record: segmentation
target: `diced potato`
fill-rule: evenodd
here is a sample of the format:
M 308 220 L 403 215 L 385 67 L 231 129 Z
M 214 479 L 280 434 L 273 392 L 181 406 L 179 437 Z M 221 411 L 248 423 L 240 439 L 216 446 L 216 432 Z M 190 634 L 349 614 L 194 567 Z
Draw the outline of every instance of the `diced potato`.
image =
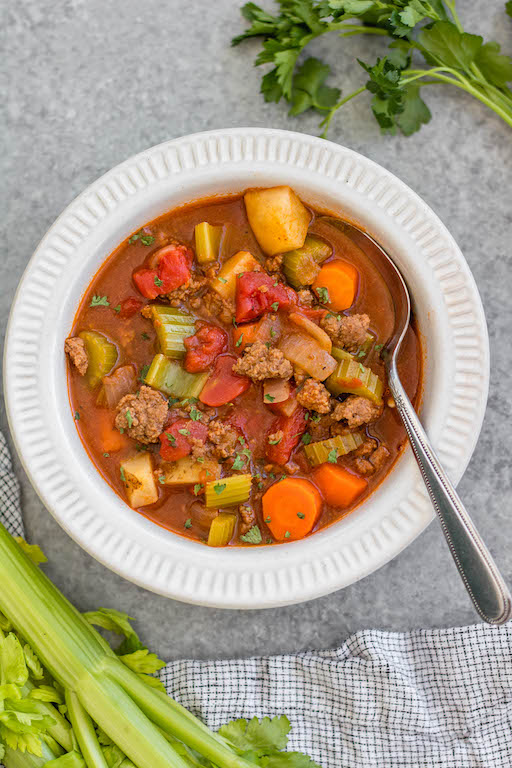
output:
M 236 290 L 236 280 L 238 275 L 246 272 L 261 271 L 262 267 L 252 254 L 246 251 L 240 251 L 228 259 L 222 266 L 217 276 L 212 280 L 212 286 L 217 293 L 227 300 L 234 299 Z
M 282 379 L 266 379 L 263 383 L 263 397 L 264 403 L 282 403 L 286 401 L 290 398 L 291 390 L 290 382 Z
M 205 459 L 204 462 L 199 462 L 191 456 L 186 456 L 177 461 L 163 465 L 159 477 L 159 482 L 165 485 L 171 486 L 197 484 L 204 484 L 210 480 L 214 480 L 220 478 L 221 467 L 216 461 L 209 459 Z
M 121 477 L 126 490 L 128 501 L 130 505 L 134 509 L 155 503 L 158 499 L 158 492 L 153 472 L 153 468 L 151 455 L 145 452 L 141 452 L 121 462 Z
M 286 186 L 279 186 L 274 188 L 249 190 L 244 197 L 247 214 L 251 228 L 263 251 L 270 255 L 274 255 L 302 247 L 305 241 L 310 221 L 310 214 L 290 187 Z

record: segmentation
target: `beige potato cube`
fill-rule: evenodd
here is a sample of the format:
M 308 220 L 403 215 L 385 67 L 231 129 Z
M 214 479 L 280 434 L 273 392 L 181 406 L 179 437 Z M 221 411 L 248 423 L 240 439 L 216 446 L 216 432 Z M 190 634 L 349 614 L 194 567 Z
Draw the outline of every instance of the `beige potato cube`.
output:
M 270 255 L 274 255 L 302 247 L 305 241 L 310 220 L 310 214 L 291 188 L 287 186 L 280 186 L 266 189 L 256 189 L 246 192 L 244 197 L 247 214 L 251 228 L 263 251 Z
M 262 267 L 250 252 L 244 251 L 240 251 L 228 259 L 222 266 L 217 276 L 212 282 L 212 286 L 217 293 L 227 300 L 234 299 L 236 291 L 236 280 L 238 275 L 246 272 L 261 271 Z
M 153 473 L 153 467 L 151 454 L 142 452 L 121 462 L 121 476 L 126 492 L 129 504 L 134 509 L 155 503 L 158 499 L 158 491 Z
M 220 478 L 221 467 L 216 461 L 209 459 L 205 459 L 204 462 L 199 462 L 191 456 L 186 456 L 176 461 L 164 465 L 161 469 L 160 475 L 163 479 L 162 483 L 169 486 L 197 484 Z

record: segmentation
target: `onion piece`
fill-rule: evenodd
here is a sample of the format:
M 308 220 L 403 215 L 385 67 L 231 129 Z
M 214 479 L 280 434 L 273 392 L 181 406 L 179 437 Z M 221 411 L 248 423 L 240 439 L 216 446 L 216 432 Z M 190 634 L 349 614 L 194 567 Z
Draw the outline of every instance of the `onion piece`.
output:
M 111 374 L 102 378 L 103 385 L 98 399 L 104 401 L 109 408 L 115 408 L 120 400 L 127 394 L 132 393 L 136 388 L 137 377 L 135 369 L 133 365 L 125 365 L 119 367 Z

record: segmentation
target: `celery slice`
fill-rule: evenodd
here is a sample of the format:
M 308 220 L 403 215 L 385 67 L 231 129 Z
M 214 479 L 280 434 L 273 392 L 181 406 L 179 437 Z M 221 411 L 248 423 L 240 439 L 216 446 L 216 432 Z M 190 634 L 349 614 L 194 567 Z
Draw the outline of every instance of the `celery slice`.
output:
M 207 482 L 205 489 L 206 508 L 220 508 L 235 505 L 246 501 L 250 495 L 252 480 L 251 474 L 241 474 Z
M 299 288 L 305 285 L 311 285 L 314 281 L 320 270 L 319 265 L 332 254 L 332 249 L 330 245 L 316 236 L 308 235 L 302 248 L 290 251 L 283 255 L 283 271 L 289 283 L 295 288 Z
M 363 440 L 360 434 L 356 432 L 338 436 L 304 446 L 304 450 L 309 461 L 314 466 L 330 461 L 334 464 L 338 457 L 348 454 L 362 444 Z
M 145 377 L 145 384 L 159 390 L 167 396 L 174 395 L 178 397 L 199 397 L 209 375 L 208 373 L 202 373 L 192 374 L 185 371 L 177 361 L 171 360 L 162 354 L 156 354 Z
M 335 395 L 346 394 L 353 394 L 368 398 L 373 402 L 379 405 L 382 404 L 382 397 L 384 386 L 382 381 L 371 369 L 364 366 L 355 360 L 343 359 L 338 363 L 336 368 L 333 373 L 329 376 L 325 382 L 325 386 Z
M 169 358 L 180 359 L 184 357 L 186 352 L 183 340 L 195 334 L 195 318 L 175 308 L 164 305 L 150 305 L 151 317 L 157 336 L 161 352 Z
M 202 222 L 195 226 L 195 245 L 197 261 L 201 264 L 206 264 L 218 260 L 223 230 L 223 226 L 213 226 L 206 222 Z
M 235 515 L 227 513 L 221 513 L 213 520 L 210 527 L 207 545 L 214 547 L 223 547 L 228 545 L 234 534 L 236 519 Z
M 110 373 L 118 358 L 118 354 L 116 346 L 103 335 L 94 331 L 81 331 L 78 336 L 84 341 L 88 360 L 88 365 L 86 375 L 87 382 L 91 388 L 94 388 L 100 383 L 102 378 Z
M 331 350 L 331 355 L 339 362 L 345 360 L 354 360 L 354 355 L 341 348 L 333 346 Z

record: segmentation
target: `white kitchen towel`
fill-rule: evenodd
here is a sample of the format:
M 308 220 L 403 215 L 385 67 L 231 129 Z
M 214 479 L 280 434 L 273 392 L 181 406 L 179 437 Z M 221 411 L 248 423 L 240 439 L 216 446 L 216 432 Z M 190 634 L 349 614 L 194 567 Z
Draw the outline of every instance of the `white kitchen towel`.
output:
M 462 628 L 394 633 L 371 630 L 358 632 L 338 649 L 264 658 L 221 661 L 174 661 L 160 672 L 169 693 L 214 729 L 233 718 L 286 714 L 293 725 L 290 749 L 306 752 L 324 768 L 512 768 L 512 628 L 478 625 Z M 23 533 L 18 484 L 14 477 L 5 440 L 0 433 L 0 498 L 1 520 L 14 535 Z

